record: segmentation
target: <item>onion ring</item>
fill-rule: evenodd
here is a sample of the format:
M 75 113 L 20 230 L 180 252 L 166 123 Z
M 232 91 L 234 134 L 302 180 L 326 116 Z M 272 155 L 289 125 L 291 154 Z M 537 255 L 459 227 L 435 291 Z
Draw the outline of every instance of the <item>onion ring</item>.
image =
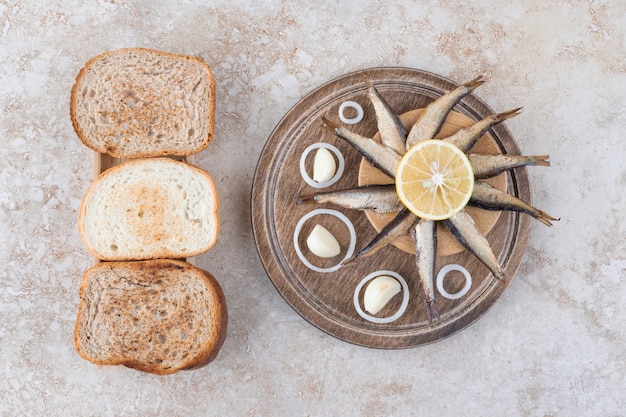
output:
M 338 114 L 341 121 L 346 124 L 357 124 L 362 120 L 364 116 L 364 112 L 362 107 L 357 103 L 353 101 L 345 101 L 341 103 L 338 112 Z M 357 115 L 353 118 L 347 118 L 344 114 L 346 108 L 352 108 L 357 111 Z
M 356 234 L 355 229 L 351 221 L 342 213 L 338 211 L 330 209 L 317 209 L 308 213 L 300 219 L 295 228 L 294 235 L 294 245 L 296 252 L 302 263 L 310 269 L 317 272 L 324 273 L 334 272 L 341 268 L 343 262 L 352 256 L 356 247 Z M 298 242 L 300 233 L 304 223 L 312 217 L 323 214 L 330 215 L 335 217 L 342 221 L 347 227 L 350 233 L 350 243 L 345 257 L 337 264 L 328 268 L 320 268 L 310 263 L 303 254 Z
M 394 271 L 380 270 L 371 273 L 361 280 L 355 289 L 354 296 L 354 305 L 357 312 L 361 317 L 371 322 L 381 324 L 390 323 L 396 320 L 403 315 L 407 308 L 409 300 L 409 291 L 407 281 L 400 275 Z M 359 295 L 363 286 L 373 279 L 382 275 L 388 275 L 398 280 L 402 287 L 403 297 L 400 307 L 392 316 L 382 318 L 373 316 L 366 313 L 361 307 L 359 301 Z
M 332 185 L 340 179 L 343 174 L 345 167 L 345 162 L 342 153 L 334 146 L 328 143 L 318 142 L 320 143 L 315 143 L 306 148 L 302 154 L 300 160 L 300 173 L 304 181 L 313 188 L 324 188 Z M 333 153 L 337 159 L 338 163 L 337 171 L 333 177 L 327 181 L 318 183 L 310 177 L 306 171 L 305 166 L 306 158 L 311 151 L 318 149 L 319 148 L 323 148 L 327 149 Z
M 467 269 L 460 265 L 456 264 L 449 264 L 442 267 L 439 271 L 437 275 L 436 282 L 437 288 L 440 294 L 444 297 L 453 300 L 458 299 L 462 297 L 468 293 L 470 289 L 472 284 L 472 280 L 471 275 Z M 465 279 L 465 286 L 461 290 L 456 293 L 452 294 L 448 293 L 443 287 L 443 280 L 446 274 L 451 271 L 459 271 L 464 275 Z

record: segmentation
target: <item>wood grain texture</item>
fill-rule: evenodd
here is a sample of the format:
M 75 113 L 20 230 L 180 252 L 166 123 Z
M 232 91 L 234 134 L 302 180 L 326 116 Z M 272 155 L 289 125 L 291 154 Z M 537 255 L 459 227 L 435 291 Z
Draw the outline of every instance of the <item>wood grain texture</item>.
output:
M 302 217 L 319 206 L 295 205 L 295 196 L 316 191 L 302 180 L 299 169 L 300 156 L 310 144 L 324 142 L 337 146 L 345 158 L 346 169 L 339 181 L 326 189 L 350 188 L 358 185 L 362 162 L 360 154 L 322 127 L 322 116 L 338 122 L 338 107 L 347 99 L 359 103 L 364 109 L 365 119 L 349 128 L 365 136 L 373 137 L 377 130 L 373 110 L 366 95 L 364 80 L 370 79 L 393 108 L 400 114 L 422 108 L 445 91 L 454 88 L 458 84 L 437 75 L 409 68 L 374 68 L 351 73 L 322 85 L 301 100 L 283 117 L 269 137 L 259 159 L 253 182 L 251 204 L 253 232 L 260 258 L 271 280 L 285 300 L 310 323 L 337 338 L 360 345 L 379 348 L 403 348 L 435 342 L 464 329 L 484 314 L 501 296 L 519 268 L 528 239 L 531 222 L 530 218 L 514 213 L 497 213 L 486 235 L 508 277 L 507 284 L 500 284 L 480 262 L 465 250 L 438 256 L 436 270 L 449 263 L 461 264 L 472 274 L 473 284 L 468 294 L 457 300 L 449 300 L 437 295 L 441 320 L 429 324 L 413 255 L 390 245 L 364 261 L 347 265 L 335 272 L 327 273 L 316 272 L 306 267 L 297 256 L 293 240 L 295 227 Z M 386 324 L 373 323 L 359 316 L 352 301 L 356 286 L 366 275 L 378 270 L 393 270 L 405 278 L 409 287 L 409 304 L 405 313 L 396 321 Z M 367 244 L 377 233 L 366 213 L 329 206 L 323 206 L 339 211 L 349 218 L 356 230 L 357 250 Z M 530 202 L 530 192 L 526 170 L 521 168 L 502 176 L 500 186 L 522 199 Z M 466 118 L 478 120 L 494 112 L 474 95 L 469 95 L 455 107 L 455 111 Z M 494 152 L 516 154 L 520 153 L 511 135 L 504 125 L 497 125 L 490 132 Z M 348 238 L 341 224 L 329 216 L 316 216 L 314 222 L 328 227 L 346 249 Z M 329 260 L 317 259 L 306 250 L 302 237 L 314 224 L 303 225 L 299 244 L 307 259 L 318 266 L 325 267 L 338 263 L 346 253 Z M 446 291 L 453 293 L 462 287 L 464 281 L 451 272 L 445 282 Z M 399 306 L 401 297 L 395 297 L 377 316 L 391 316 Z

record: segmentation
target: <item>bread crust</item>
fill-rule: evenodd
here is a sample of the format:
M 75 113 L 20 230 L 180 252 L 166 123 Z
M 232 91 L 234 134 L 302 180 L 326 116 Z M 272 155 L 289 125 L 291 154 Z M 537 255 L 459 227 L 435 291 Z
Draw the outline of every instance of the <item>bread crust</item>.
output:
M 213 138 L 215 121 L 215 81 L 211 68 L 205 61 L 198 57 L 186 55 L 182 55 L 146 48 L 137 47 L 133 48 L 122 48 L 102 53 L 90 59 L 86 63 L 79 71 L 72 88 L 70 96 L 70 118 L 74 129 L 81 142 L 92 150 L 102 153 L 107 153 L 116 158 L 142 158 L 172 155 L 177 156 L 185 156 L 202 151 L 207 147 Z M 138 151 L 130 154 L 120 153 L 116 147 L 112 147 L 105 149 L 96 146 L 87 135 L 77 116 L 77 105 L 79 92 L 82 81 L 85 75 L 95 63 L 108 57 L 117 54 L 129 53 L 130 52 L 143 53 L 176 59 L 189 60 L 199 63 L 206 71 L 209 84 L 209 98 L 208 96 L 209 116 L 207 121 L 207 135 L 202 144 L 194 149 L 186 151 L 182 151 L 174 146 L 170 146 L 164 145 L 160 150 L 152 151 Z
M 86 247 L 90 254 L 99 260 L 108 261 L 124 261 L 141 260 L 163 258 L 176 258 L 191 257 L 199 255 L 209 250 L 217 243 L 221 225 L 219 212 L 220 208 L 219 194 L 214 180 L 209 173 L 191 164 L 165 157 L 160 158 L 140 159 L 126 161 L 118 165 L 114 166 L 103 172 L 92 182 L 86 191 L 79 207 L 78 220 L 78 232 Z M 215 191 L 211 199 L 212 214 L 214 221 L 214 232 L 210 237 L 210 241 L 203 247 L 194 250 L 190 250 L 183 254 L 177 253 L 155 253 L 148 256 L 131 255 L 113 258 L 105 256 L 89 245 L 89 240 L 83 219 L 85 218 L 90 196 L 94 189 L 102 179 L 108 176 L 115 175 L 118 171 L 130 169 L 134 166 L 159 162 L 177 164 L 183 164 L 191 170 L 202 175 Z
M 122 365 L 145 372 L 160 375 L 171 374 L 181 370 L 190 370 L 202 367 L 213 361 L 217 356 L 226 338 L 228 318 L 226 299 L 221 287 L 213 275 L 206 271 L 183 261 L 164 259 L 157 260 L 125 262 L 104 262 L 96 265 L 87 270 L 83 275 L 80 291 L 80 302 L 74 332 L 74 343 L 77 353 L 84 359 L 98 365 Z M 91 274 L 104 270 L 111 270 L 119 268 L 129 272 L 136 272 L 133 278 L 140 281 L 145 276 L 155 269 L 178 269 L 194 273 L 196 277 L 203 280 L 211 295 L 214 308 L 212 314 L 213 320 L 211 324 L 214 337 L 207 341 L 198 354 L 172 367 L 164 368 L 157 365 L 122 357 L 118 358 L 114 357 L 99 359 L 92 357 L 84 350 L 81 342 L 83 317 L 87 301 L 86 291 Z

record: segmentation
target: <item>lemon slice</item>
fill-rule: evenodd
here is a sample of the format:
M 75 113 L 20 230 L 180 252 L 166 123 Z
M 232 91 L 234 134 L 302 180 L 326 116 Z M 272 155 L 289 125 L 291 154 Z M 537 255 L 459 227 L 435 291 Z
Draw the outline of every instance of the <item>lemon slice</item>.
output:
M 421 218 L 429 220 L 446 220 L 464 208 L 472 195 L 474 184 L 474 177 L 471 165 L 466 155 L 457 147 L 447 142 L 440 140 L 425 140 L 410 148 L 400 161 L 396 174 L 396 188 L 398 196 L 404 205 L 413 213 Z

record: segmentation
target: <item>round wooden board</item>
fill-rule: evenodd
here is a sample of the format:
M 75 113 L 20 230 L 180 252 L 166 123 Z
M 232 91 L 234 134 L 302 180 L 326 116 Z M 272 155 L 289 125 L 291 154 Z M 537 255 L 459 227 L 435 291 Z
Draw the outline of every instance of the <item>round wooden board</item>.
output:
M 428 323 L 414 255 L 390 245 L 363 262 L 352 263 L 332 272 L 317 272 L 307 267 L 298 256 L 294 239 L 297 224 L 312 211 L 321 208 L 336 210 L 346 216 L 356 230 L 356 251 L 370 242 L 377 232 L 364 212 L 329 206 L 297 205 L 294 197 L 319 191 L 302 180 L 299 165 L 301 156 L 307 147 L 318 142 L 328 143 L 338 148 L 345 160 L 345 172 L 338 181 L 324 190 L 351 188 L 358 185 L 362 158 L 353 148 L 323 128 L 321 117 L 325 117 L 339 123 L 338 110 L 341 103 L 350 100 L 358 103 L 364 109 L 365 119 L 348 127 L 364 136 L 373 137 L 377 131 L 374 111 L 366 94 L 364 79 L 370 79 L 396 112 L 401 114 L 424 107 L 445 91 L 455 88 L 457 84 L 443 77 L 415 69 L 386 67 L 367 69 L 347 74 L 321 86 L 299 101 L 282 119 L 271 134 L 260 156 L 253 182 L 251 204 L 253 233 L 261 260 L 271 280 L 285 300 L 300 314 L 312 324 L 335 337 L 358 345 L 380 348 L 404 348 L 435 342 L 464 329 L 484 314 L 501 296 L 519 268 L 528 240 L 531 222 L 530 217 L 508 212 L 497 213 L 486 236 L 508 278 L 504 286 L 472 255 L 465 250 L 455 251 L 437 257 L 436 270 L 450 263 L 463 265 L 472 276 L 472 285 L 468 293 L 460 299 L 450 300 L 437 293 L 440 320 Z M 400 274 L 407 282 L 409 296 L 407 309 L 401 317 L 391 323 L 374 323 L 361 317 L 357 312 L 353 300 L 355 289 L 366 276 L 378 270 L 388 270 Z M 310 262 L 321 268 L 329 268 L 342 260 L 350 240 L 348 228 L 334 217 L 322 214 L 304 222 L 297 244 Z M 304 239 L 315 223 L 325 225 L 338 239 L 344 252 L 334 259 L 322 260 L 307 252 Z M 509 193 L 529 202 L 530 192 L 526 170 L 518 167 L 498 180 Z M 464 98 L 455 108 L 456 112 L 472 120 L 478 120 L 494 112 L 473 94 Z M 489 131 L 495 151 L 511 154 L 520 153 L 509 131 L 502 123 Z M 443 285 L 449 293 L 458 292 L 465 283 L 460 273 L 453 272 L 447 275 Z M 390 317 L 400 306 L 403 297 L 396 295 L 377 316 Z M 362 307 L 362 293 L 359 298 Z
M 447 256 L 457 254 L 465 249 L 454 237 L 443 224 L 439 222 L 437 233 L 437 242 L 438 246 L 437 253 L 441 256 Z M 365 185 L 394 183 L 392 179 L 370 164 L 364 157 L 359 167 L 358 185 Z M 483 210 L 469 206 L 464 209 L 471 215 L 481 233 L 486 235 L 494 228 L 501 212 Z M 444 138 L 451 135 L 461 129 L 471 125 L 474 121 L 470 118 L 455 111 L 451 111 L 436 138 Z M 499 144 L 488 131 L 477 142 L 472 149 L 473 153 L 490 154 L 500 154 Z M 378 232 L 394 218 L 395 214 L 378 213 L 369 210 L 366 214 L 371 223 Z M 407 130 L 414 124 L 423 109 L 416 109 L 400 115 L 400 120 Z M 414 253 L 412 238 L 408 234 L 396 239 L 392 244 L 398 248 L 409 253 Z M 501 174 L 483 181 L 502 191 L 507 191 L 506 174 Z M 378 131 L 373 138 L 378 141 L 380 136 Z

